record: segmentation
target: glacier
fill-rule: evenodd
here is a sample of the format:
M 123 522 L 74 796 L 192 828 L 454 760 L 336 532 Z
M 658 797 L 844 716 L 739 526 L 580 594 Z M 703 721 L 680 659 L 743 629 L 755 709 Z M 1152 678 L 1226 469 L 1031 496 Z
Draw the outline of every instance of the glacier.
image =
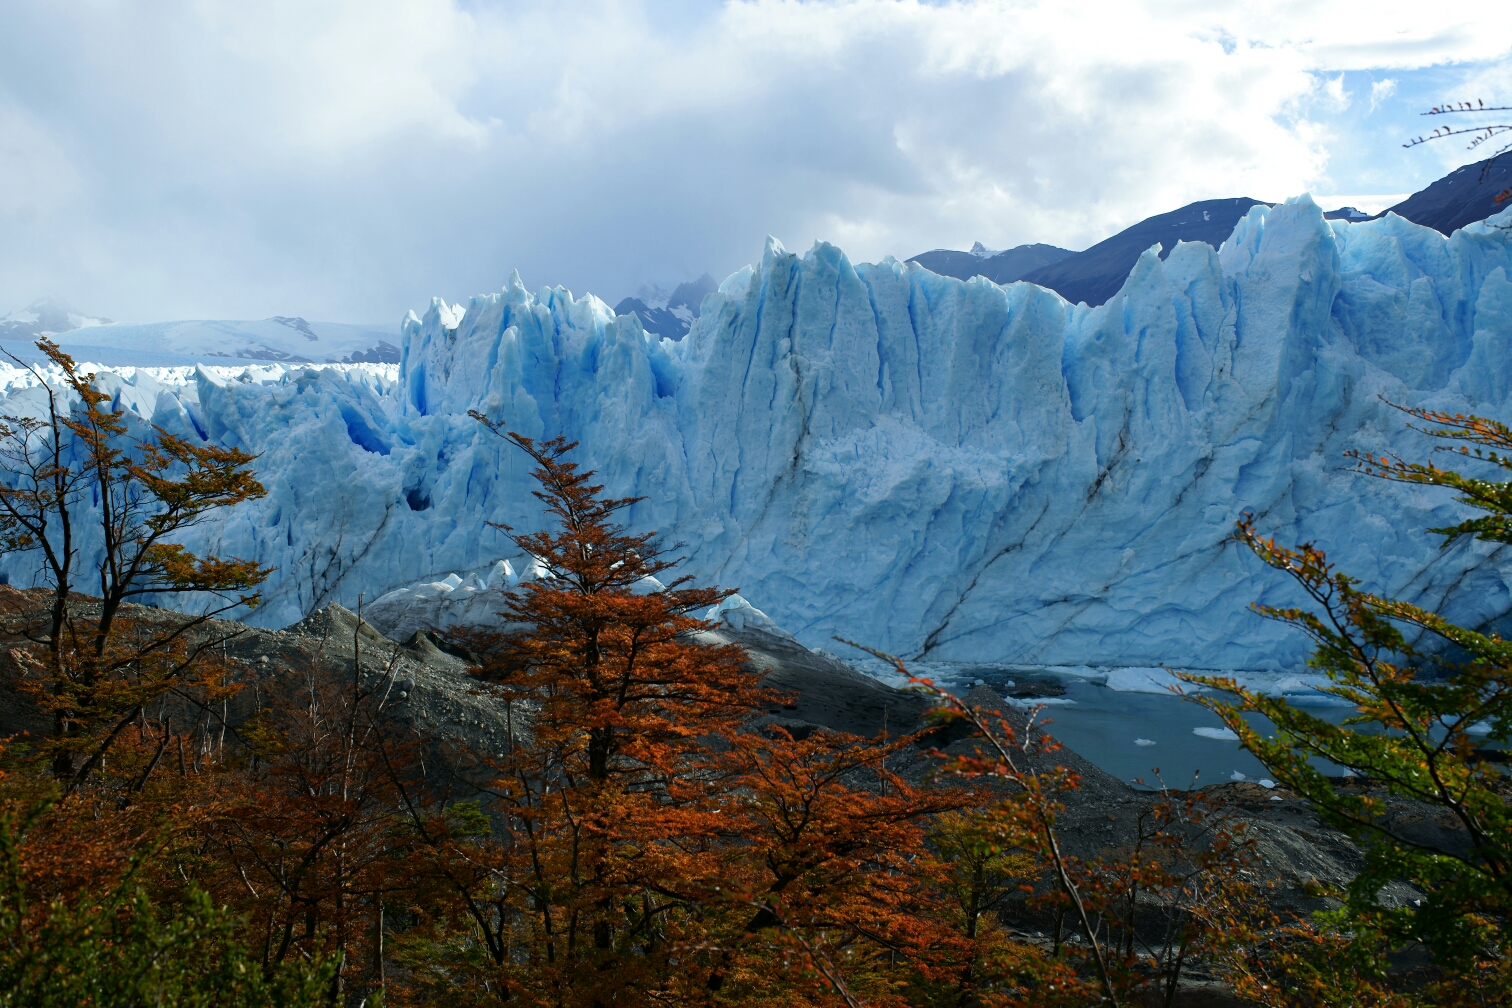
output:
M 662 531 L 699 582 L 730 587 L 809 647 L 831 646 L 835 634 L 929 662 L 1296 672 L 1308 653 L 1305 639 L 1248 611 L 1250 602 L 1297 603 L 1297 591 L 1230 539 L 1236 517 L 1252 510 L 1265 534 L 1316 542 L 1366 584 L 1475 626 L 1499 626 L 1512 610 L 1512 556 L 1498 545 L 1462 541 L 1444 550 L 1423 528 L 1453 523 L 1467 510 L 1444 492 L 1369 479 L 1349 472 L 1346 449 L 1424 458 L 1432 444 L 1386 401 L 1512 419 L 1512 211 L 1446 236 L 1393 215 L 1362 223 L 1328 221 L 1305 195 L 1274 207 L 1253 206 L 1218 252 L 1201 242 L 1145 252 L 1116 296 L 1094 309 L 1025 282 L 960 281 L 891 259 L 859 265 L 825 242 L 799 257 L 769 238 L 763 257 L 707 295 L 686 339 L 657 340 L 595 298 L 552 287 L 532 293 L 513 275 L 503 291 L 409 315 L 401 327 L 399 365 L 116 368 L 98 379 L 140 422 L 253 452 L 268 495 L 193 533 L 189 547 L 248 557 L 278 568 L 251 623 L 282 626 L 331 601 L 353 608 L 402 586 L 467 582 L 468 593 L 499 587 L 499 560 L 530 566 L 488 520 L 531 530 L 543 522 L 525 457 L 466 416 L 474 408 L 534 439 L 566 434 L 612 495 L 645 497 L 625 514 L 633 529 Z M 32 375 L 0 371 L 4 413 L 37 409 Z M 0 573 L 13 584 L 32 583 L 33 561 L 0 557 Z

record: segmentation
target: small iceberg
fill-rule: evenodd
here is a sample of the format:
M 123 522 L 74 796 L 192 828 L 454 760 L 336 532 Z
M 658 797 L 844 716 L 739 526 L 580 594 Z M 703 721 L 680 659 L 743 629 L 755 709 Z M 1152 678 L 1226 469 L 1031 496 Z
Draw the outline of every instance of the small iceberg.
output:
M 1133 743 L 1137 746 L 1144 747 L 1153 746 L 1157 744 L 1155 741 L 1142 738 L 1136 738 Z
M 1193 734 L 1200 737 L 1224 741 L 1238 741 L 1238 735 L 1229 728 L 1198 727 L 1193 729 Z
M 1163 694 L 1169 694 L 1184 689 L 1191 690 L 1191 687 L 1184 683 L 1167 669 L 1159 667 L 1128 667 L 1108 669 L 1103 678 L 1103 685 L 1117 692 L 1129 692 Z

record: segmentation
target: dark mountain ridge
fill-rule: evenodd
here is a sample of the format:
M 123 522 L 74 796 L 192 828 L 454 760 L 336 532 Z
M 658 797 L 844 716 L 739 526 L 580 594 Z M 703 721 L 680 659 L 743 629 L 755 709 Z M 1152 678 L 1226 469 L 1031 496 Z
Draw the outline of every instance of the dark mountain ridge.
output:
M 648 305 L 642 298 L 626 297 L 613 308 L 616 316 L 636 314 L 646 332 L 666 339 L 679 340 L 689 331 L 692 321 L 699 316 L 702 298 L 718 289 L 718 283 L 710 274 L 706 273 L 697 279 L 679 284 L 668 298 L 665 305 Z
M 978 242 L 970 252 L 938 249 L 923 253 L 908 260 L 919 264 L 932 272 L 965 280 L 980 275 L 999 284 L 1014 282 L 1030 272 L 1063 260 L 1076 254 L 1069 250 L 1046 244 L 1030 244 L 995 253 L 988 252 Z
M 1077 254 L 1047 245 L 1027 245 L 985 258 L 977 253 L 937 249 L 909 259 L 936 273 L 966 279 L 979 274 L 1001 284 L 1022 280 L 1055 290 L 1072 303 L 1102 304 L 1120 289 L 1141 253 L 1158 243 L 1161 247 L 1160 256 L 1163 260 L 1179 241 L 1203 241 L 1218 249 L 1250 207 L 1266 202 L 1244 197 L 1195 202 L 1171 212 L 1151 217 Z M 1393 213 L 1446 234 L 1500 212 L 1510 204 L 1500 197 L 1512 189 L 1512 156 L 1484 160 L 1458 169 L 1384 212 L 1372 215 L 1349 206 L 1324 213 L 1325 219 L 1361 222 Z M 1036 255 L 1055 255 L 1043 263 L 1021 271 L 1007 265 L 1011 256 L 1015 264 Z M 1002 261 L 1002 269 L 989 265 Z
M 1501 156 L 1463 166 L 1382 213 L 1395 213 L 1415 223 L 1435 229 L 1446 235 L 1469 224 L 1482 220 L 1507 208 L 1508 201 L 1496 199 L 1512 187 L 1512 156 Z
M 1120 289 L 1141 253 L 1157 244 L 1161 245 L 1160 255 L 1163 260 L 1179 241 L 1203 241 L 1217 248 L 1227 239 L 1240 219 L 1254 206 L 1263 202 L 1247 197 L 1194 202 L 1174 211 L 1149 218 L 1071 257 L 1025 274 L 1019 279 L 1055 290 L 1073 304 L 1083 302 L 1095 306 L 1103 303 Z

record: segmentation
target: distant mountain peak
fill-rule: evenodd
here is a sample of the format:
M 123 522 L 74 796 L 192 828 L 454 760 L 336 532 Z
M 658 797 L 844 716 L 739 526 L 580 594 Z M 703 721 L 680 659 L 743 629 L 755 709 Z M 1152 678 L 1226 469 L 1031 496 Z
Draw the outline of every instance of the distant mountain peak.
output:
M 84 315 L 74 310 L 61 297 L 47 296 L 36 300 L 25 308 L 11 312 L 0 319 L 0 339 L 20 339 L 33 340 L 44 335 L 63 333 L 99 325 L 111 324 L 112 319 Z
M 980 275 L 1001 285 L 1014 282 L 1026 274 L 1075 254 L 1068 250 L 1045 244 L 1023 245 L 1001 251 L 989 249 L 977 241 L 968 252 L 945 249 L 936 249 L 911 258 L 907 262 L 916 263 L 937 274 L 965 280 Z
M 1025 274 L 1022 279 L 1056 291 L 1073 304 L 1083 302 L 1093 306 L 1102 304 L 1120 290 L 1140 255 L 1158 242 L 1161 246 L 1160 258 L 1164 259 L 1180 241 L 1205 242 L 1217 249 L 1227 239 L 1240 219 L 1254 206 L 1262 202 L 1246 197 L 1198 201 L 1167 213 L 1148 218 L 1079 253 Z
M 669 294 L 665 285 L 647 284 L 638 289 L 636 296 L 624 298 L 614 307 L 616 316 L 636 315 L 645 331 L 661 338 L 681 340 L 691 328 L 692 322 L 699 317 L 703 298 L 718 289 L 718 282 L 706 272 L 696 280 L 679 283 Z

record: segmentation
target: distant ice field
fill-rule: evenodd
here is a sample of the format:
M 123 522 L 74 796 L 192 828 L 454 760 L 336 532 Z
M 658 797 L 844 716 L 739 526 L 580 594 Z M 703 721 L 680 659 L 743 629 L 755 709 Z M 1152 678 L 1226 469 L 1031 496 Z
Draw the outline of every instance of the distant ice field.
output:
M 397 325 L 311 322 L 294 316 L 247 321 L 203 320 L 148 323 L 106 322 L 48 335 L 78 361 L 89 360 L 108 367 L 173 367 L 207 363 L 232 365 L 250 363 L 398 363 L 400 351 Z M 30 363 L 40 358 L 31 338 L 8 337 L 0 341 L 0 348 Z
M 356 371 L 390 381 L 397 380 L 398 364 L 314 364 L 255 364 L 221 365 L 200 363 L 165 365 L 116 365 L 101 363 L 87 356 L 74 357 L 79 373 L 109 373 L 134 386 L 142 385 L 138 375 L 162 386 L 188 391 L 195 387 L 196 372 L 200 370 L 221 381 L 235 381 L 241 383 L 279 383 L 290 372 L 331 370 L 337 374 Z M 20 358 L 37 371 L 0 360 L 0 394 L 9 395 L 11 391 L 36 385 L 36 374 L 53 383 L 61 381 L 62 372 L 38 352 Z

